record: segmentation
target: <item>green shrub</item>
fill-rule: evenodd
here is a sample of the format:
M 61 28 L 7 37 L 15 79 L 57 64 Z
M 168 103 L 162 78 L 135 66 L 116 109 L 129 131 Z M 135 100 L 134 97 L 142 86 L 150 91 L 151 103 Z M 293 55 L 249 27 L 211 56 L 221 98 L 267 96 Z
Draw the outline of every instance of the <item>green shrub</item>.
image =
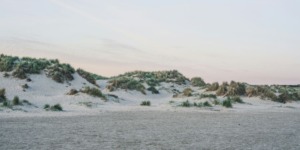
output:
M 68 64 L 53 64 L 55 65 L 48 66 L 46 69 L 46 74 L 47 76 L 52 78 L 55 81 L 59 83 L 62 83 L 66 81 L 72 81 L 74 78 L 72 74 L 76 73 L 75 72 L 74 68 L 73 68 Z
M 187 100 L 183 102 L 182 102 L 181 106 L 184 107 L 190 107 L 191 105 L 189 101 Z
M 97 88 L 91 87 L 93 88 L 89 87 L 86 87 L 82 90 L 80 91 L 83 93 L 85 93 L 94 97 L 99 97 L 105 100 L 106 100 L 105 94 L 104 96 L 101 91 Z
M 20 105 L 21 104 L 18 96 L 15 96 L 13 99 L 12 104 L 15 105 Z
M 2 102 L 6 101 L 6 97 L 5 92 L 6 94 L 5 89 L 0 89 L 0 102 Z
M 130 78 L 122 77 L 120 78 L 115 78 L 109 81 L 110 84 L 106 87 L 111 91 L 113 91 L 119 88 L 121 89 L 130 90 L 135 90 L 139 91 L 144 94 L 146 94 L 145 92 L 145 88 L 142 84 L 142 83 L 136 80 Z
M 8 101 L 4 101 L 3 104 L 4 107 L 9 107 L 9 102 Z
M 202 78 L 200 77 L 195 77 L 191 79 L 191 83 L 193 86 L 200 87 L 207 85 L 206 84 Z
M 67 94 L 68 95 L 74 95 L 78 93 L 79 92 L 75 89 L 71 89 Z
M 0 71 L 3 72 L 3 71 L 8 72 L 12 71 L 14 68 L 16 61 L 18 61 L 18 57 L 7 56 L 2 54 L 0 56 Z
M 219 86 L 219 83 L 216 82 L 212 83 L 212 84 L 208 86 L 207 91 L 214 91 L 218 90 Z
M 239 103 L 244 103 L 242 99 L 238 96 L 235 96 L 227 98 L 234 102 Z
M 214 99 L 213 104 L 216 105 L 220 105 L 220 101 L 216 99 Z
M 228 108 L 232 108 L 232 106 L 233 108 L 232 103 L 230 99 L 227 99 L 223 101 L 222 104 L 224 107 Z
M 92 84 L 96 85 L 96 80 L 93 75 L 93 74 L 90 73 L 82 69 L 77 69 L 77 73 L 82 77 Z
M 222 85 L 220 85 L 216 92 L 216 95 L 221 96 L 222 96 L 226 94 L 228 90 L 227 91 L 228 85 L 228 83 L 227 82 L 223 82 Z
M 56 104 L 50 107 L 51 112 L 52 111 L 63 111 L 63 109 L 60 104 Z
M 218 97 L 214 94 L 201 94 L 200 97 L 200 99 L 206 98 L 210 98 L 215 99 Z
M 28 89 L 29 88 L 28 84 L 23 84 L 25 85 L 22 85 L 23 90 L 24 89 Z
M 258 94 L 258 92 L 257 88 L 250 86 L 246 88 L 246 94 L 248 97 L 257 96 Z
M 10 75 L 11 74 L 5 73 L 4 72 L 3 77 L 8 78 Z
M 151 102 L 149 101 L 142 101 L 140 105 L 143 106 L 150 106 L 151 104 Z
M 147 89 L 147 90 L 152 92 L 152 94 L 159 94 L 159 91 L 154 87 L 152 86 Z
M 188 96 L 188 97 L 192 96 L 192 94 L 193 90 L 190 88 L 186 88 L 185 90 L 184 88 L 183 94 L 184 96 Z
M 44 107 L 44 109 L 48 110 L 49 108 L 50 110 L 50 105 L 49 104 L 45 104 Z
M 27 77 L 25 70 L 22 68 L 19 67 L 11 74 L 15 77 L 21 79 L 26 79 Z
M 207 101 L 206 100 L 203 104 L 204 107 L 212 107 L 212 105 Z

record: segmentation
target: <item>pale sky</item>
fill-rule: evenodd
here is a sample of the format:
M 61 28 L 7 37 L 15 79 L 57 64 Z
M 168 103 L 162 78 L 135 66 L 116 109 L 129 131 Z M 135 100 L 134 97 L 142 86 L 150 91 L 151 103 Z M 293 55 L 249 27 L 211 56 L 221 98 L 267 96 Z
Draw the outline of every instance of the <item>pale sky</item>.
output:
M 52 58 L 57 58 L 62 61 L 95 73 L 106 76 L 118 75 L 127 71 L 140 70 L 151 71 L 176 69 L 188 77 L 199 76 L 208 82 L 217 81 L 221 82 L 234 80 L 257 84 L 300 84 L 300 0 L 295 0 L 0 0 L 0 53 L 12 55 Z

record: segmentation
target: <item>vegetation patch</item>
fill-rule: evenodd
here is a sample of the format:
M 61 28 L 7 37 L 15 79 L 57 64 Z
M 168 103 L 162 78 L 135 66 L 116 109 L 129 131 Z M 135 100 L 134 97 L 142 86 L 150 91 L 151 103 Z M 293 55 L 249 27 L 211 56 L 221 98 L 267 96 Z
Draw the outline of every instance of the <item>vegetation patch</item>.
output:
M 147 89 L 147 90 L 152 92 L 152 94 L 159 94 L 159 91 L 154 87 L 152 86 Z
M 88 87 L 86 87 L 80 91 L 83 93 L 85 93 L 94 97 L 98 97 L 104 100 L 107 100 L 106 96 L 103 94 L 102 93 L 98 88 L 91 87 L 93 88 L 86 86 Z
M 218 90 L 219 86 L 219 83 L 217 82 L 212 83 L 211 86 L 210 84 L 206 90 L 209 91 L 214 91 Z
M 96 81 L 94 77 L 93 77 L 91 73 L 88 72 L 83 70 L 84 69 L 77 69 L 77 73 L 82 77 L 92 84 L 96 85 Z
M 192 93 L 194 91 L 190 88 L 186 88 L 185 90 L 184 88 L 183 95 L 188 97 L 192 96 Z
M 151 102 L 149 101 L 142 101 L 140 105 L 143 106 L 151 106 Z
M 232 103 L 230 99 L 227 99 L 223 101 L 222 104 L 224 107 L 228 108 L 232 108 L 232 106 L 233 108 Z
M 214 94 L 201 94 L 200 97 L 200 99 L 206 98 L 215 99 L 218 97 Z
M 139 91 L 144 94 L 146 94 L 145 89 L 145 88 L 142 84 L 142 83 L 136 80 L 130 78 L 122 77 L 120 78 L 115 78 L 109 81 L 110 84 L 106 87 L 110 90 L 108 91 L 113 91 L 119 88 L 121 89 L 130 90 L 134 90 Z
M 56 104 L 52 106 L 48 105 L 50 104 L 45 104 L 44 107 L 45 110 L 48 111 L 63 111 L 63 109 L 61 105 L 60 104 Z
M 195 77 L 191 79 L 191 84 L 196 87 L 201 87 L 206 85 L 206 84 L 202 78 L 200 77 Z

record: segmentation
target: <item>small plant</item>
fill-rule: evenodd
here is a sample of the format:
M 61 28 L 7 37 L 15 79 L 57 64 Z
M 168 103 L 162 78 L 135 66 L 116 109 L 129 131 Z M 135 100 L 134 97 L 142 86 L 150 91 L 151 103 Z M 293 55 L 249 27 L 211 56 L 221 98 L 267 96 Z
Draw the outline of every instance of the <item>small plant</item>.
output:
M 152 92 L 152 94 L 159 94 L 159 91 L 154 87 L 152 86 L 147 89 L 147 90 Z
M 5 89 L 0 89 L 0 102 L 6 101 L 6 99 L 5 92 L 6 94 Z
M 92 76 L 94 75 L 82 69 L 77 69 L 77 73 L 82 77 L 92 84 L 96 85 L 96 81 L 94 77 Z
M 216 105 L 220 105 L 220 101 L 216 99 L 214 99 L 213 104 Z
M 187 100 L 183 102 L 182 102 L 181 106 L 184 107 L 190 107 L 191 105 L 189 101 Z
M 184 88 L 183 95 L 188 97 L 192 96 L 192 93 L 194 91 L 190 88 L 186 88 L 185 90 Z
M 33 105 L 27 100 L 23 100 L 22 103 L 24 103 L 28 105 Z
M 232 103 L 230 99 L 227 99 L 223 101 L 222 104 L 224 107 L 228 108 L 232 108 L 232 106 L 233 108 Z
M 242 99 L 238 96 L 232 96 L 234 97 L 229 97 L 229 100 L 230 98 L 233 102 L 240 103 L 244 103 Z
M 140 105 L 143 106 L 150 106 L 151 104 L 151 102 L 149 101 L 142 101 Z
M 12 104 L 15 105 L 20 105 L 21 104 L 18 96 L 15 96 L 13 99 Z
M 203 104 L 204 107 L 212 107 L 212 105 L 207 101 L 206 100 Z
M 63 109 L 60 104 L 56 104 L 50 107 L 51 112 L 52 111 L 63 111 Z
M 171 100 L 170 102 L 169 100 L 169 104 L 171 104 L 175 103 L 175 102 Z
M 200 77 L 195 77 L 191 79 L 191 84 L 196 87 L 201 87 L 206 85 L 206 84 L 202 78 Z
M 105 100 L 106 100 L 105 94 L 104 96 L 101 91 L 97 88 L 86 87 L 82 90 L 81 91 L 82 93 L 86 93 L 87 94 L 95 97 L 99 97 Z
M 49 110 L 50 109 L 50 105 L 49 104 L 45 104 L 44 107 L 44 109 Z
M 4 101 L 3 104 L 4 107 L 9 107 L 9 102 L 8 101 Z
M 4 73 L 3 77 L 7 78 L 11 75 L 10 74 L 6 73 Z
M 71 89 L 67 94 L 68 95 L 74 95 L 78 93 L 79 92 L 75 89 Z
M 205 98 L 209 98 L 216 99 L 218 97 L 214 94 L 201 94 L 200 97 L 200 99 Z
M 28 84 L 23 84 L 25 85 L 22 85 L 23 90 L 24 89 L 28 89 L 29 88 Z

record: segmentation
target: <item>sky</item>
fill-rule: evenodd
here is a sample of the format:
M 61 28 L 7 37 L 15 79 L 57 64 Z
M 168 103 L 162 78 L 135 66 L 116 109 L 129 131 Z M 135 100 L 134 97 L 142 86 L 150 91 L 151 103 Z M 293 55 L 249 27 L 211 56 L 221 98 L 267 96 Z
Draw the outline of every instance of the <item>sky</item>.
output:
M 294 0 L 171 0 L 91 0 L 0 0 L 0 53 L 11 55 L 50 58 L 57 58 L 62 62 L 69 63 L 76 67 L 105 76 L 114 76 L 129 71 L 137 70 L 152 71 L 176 69 L 188 77 L 200 76 L 207 82 L 219 81 L 218 82 L 235 80 L 255 84 L 300 84 L 300 0 Z

